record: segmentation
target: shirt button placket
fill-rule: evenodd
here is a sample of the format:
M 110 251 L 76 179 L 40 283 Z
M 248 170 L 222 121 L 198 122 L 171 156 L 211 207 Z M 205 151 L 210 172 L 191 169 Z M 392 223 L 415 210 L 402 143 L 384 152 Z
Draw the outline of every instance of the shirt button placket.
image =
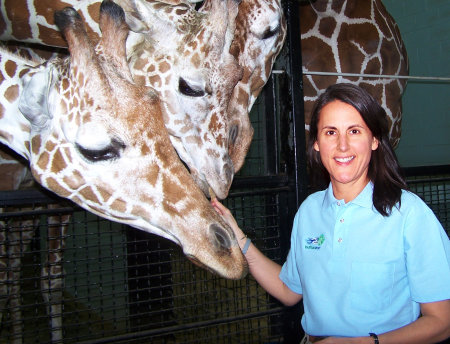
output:
M 345 219 L 344 215 L 346 208 L 339 202 L 339 201 L 337 202 L 338 208 L 337 217 L 336 219 L 334 237 L 334 255 L 337 256 L 341 256 L 341 258 L 344 254 L 344 247 Z

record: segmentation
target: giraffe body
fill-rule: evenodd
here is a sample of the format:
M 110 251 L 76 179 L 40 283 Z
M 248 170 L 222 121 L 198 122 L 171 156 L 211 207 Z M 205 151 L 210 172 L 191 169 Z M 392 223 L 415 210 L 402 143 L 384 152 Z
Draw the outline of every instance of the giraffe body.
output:
M 20 221 L 0 221 L 0 324 L 5 310 L 9 309 L 11 326 L 10 330 L 11 336 L 7 338 L 13 343 L 22 343 L 22 335 L 24 323 L 22 319 L 21 280 L 22 269 L 21 261 L 35 235 L 35 230 L 40 224 L 37 219 L 27 217 Z M 65 246 L 64 240 L 67 230 L 67 224 L 70 219 L 69 215 L 52 215 L 47 217 L 49 245 L 45 260 L 42 264 L 40 284 L 42 296 L 46 306 L 50 324 L 52 342 L 57 342 L 63 339 L 62 322 L 62 303 L 64 286 L 62 256 Z M 20 188 L 30 187 L 29 179 L 25 178 Z M 24 172 L 29 172 L 28 168 L 21 166 L 17 166 L 17 172 L 21 167 Z M 31 212 L 39 208 L 30 208 Z M 29 210 L 21 207 L 20 211 Z M 11 207 L 8 211 L 14 211 Z M 18 172 L 18 176 L 23 175 Z M 53 208 L 53 204 L 48 207 Z
M 390 15 L 380 0 L 334 0 L 319 0 L 300 5 L 300 25 L 302 48 L 302 62 L 304 71 L 363 74 L 402 76 L 408 76 L 408 60 L 406 50 L 396 23 Z M 390 136 L 393 146 L 397 145 L 400 139 L 402 108 L 401 98 L 406 86 L 406 79 L 384 78 L 368 78 L 362 77 L 307 75 L 303 76 L 304 92 L 306 130 L 308 128 L 312 107 L 319 94 L 323 92 L 328 86 L 335 83 L 346 82 L 357 84 L 365 88 L 373 95 L 386 111 L 390 122 Z

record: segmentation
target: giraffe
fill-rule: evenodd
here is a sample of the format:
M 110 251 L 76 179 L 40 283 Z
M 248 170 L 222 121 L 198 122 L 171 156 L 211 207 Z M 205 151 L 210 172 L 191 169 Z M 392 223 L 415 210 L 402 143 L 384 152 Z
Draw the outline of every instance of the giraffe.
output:
M 242 68 L 229 52 L 235 26 L 235 19 L 238 13 L 238 3 L 234 0 L 206 0 L 197 12 L 190 4 L 181 3 L 176 5 L 150 1 L 134 0 L 130 1 L 136 9 L 128 22 L 133 32 L 143 31 L 148 32 L 155 27 L 165 27 L 165 30 L 154 29 L 151 34 L 140 35 L 141 41 L 133 46 L 129 62 L 135 82 L 153 86 L 164 100 L 167 115 L 165 121 L 172 143 L 180 157 L 188 167 L 194 180 L 207 195 L 210 186 L 219 199 L 226 198 L 235 172 L 233 164 L 228 153 L 228 138 L 227 107 L 235 85 L 242 76 Z M 181 15 L 174 15 L 174 10 L 186 12 Z M 148 42 L 150 37 L 154 50 L 149 49 Z M 220 21 L 228 25 L 216 27 Z M 191 25 L 199 21 L 201 25 Z M 172 44 L 167 44 L 168 39 Z
M 153 87 L 159 94 L 162 99 L 165 110 L 164 120 L 170 135 L 171 141 L 180 157 L 188 167 L 194 179 L 206 195 L 211 187 L 216 196 L 222 199 L 226 197 L 235 173 L 235 169 L 228 153 L 228 125 L 226 112 L 233 88 L 242 76 L 242 68 L 229 52 L 235 26 L 235 20 L 238 10 L 238 2 L 234 0 L 206 0 L 198 11 L 193 4 L 185 1 L 174 1 L 114 0 L 125 9 L 127 22 L 132 30 L 127 42 L 128 59 L 135 82 Z M 16 2 L 3 3 L 0 39 L 44 44 L 54 46 L 66 46 L 55 32 L 55 26 L 48 13 L 49 9 L 59 9 L 70 4 L 80 12 L 89 25 L 88 34 L 98 40 L 99 30 L 96 15 L 100 0 L 57 0 L 39 2 L 27 1 L 26 5 L 18 10 Z M 28 26 L 22 24 L 30 21 Z
M 55 13 L 55 20 L 68 43 L 70 57 L 53 59 L 42 63 L 25 59 L 4 49 L 0 50 L 0 71 L 2 76 L 0 86 L 0 141 L 28 161 L 34 178 L 44 187 L 94 213 L 110 220 L 130 225 L 138 229 L 164 237 L 180 245 L 188 258 L 195 263 L 224 277 L 232 279 L 242 278 L 247 272 L 247 265 L 232 231 L 211 206 L 204 194 L 194 182 L 176 154 L 164 125 L 161 102 L 153 90 L 133 82 L 126 58 L 125 44 L 128 33 L 123 11 L 111 1 L 104 0 L 100 9 L 101 39 L 95 47 L 88 37 L 81 18 L 72 7 Z M 2 283 L 1 295 L 8 295 L 8 284 Z M 5 263 L 2 259 L 0 267 L 6 272 Z M 143 119 L 142 112 L 149 116 Z
M 281 0 L 242 0 L 236 20 L 236 29 L 230 51 L 238 60 L 244 71 L 242 79 L 238 82 L 233 91 L 228 110 L 229 142 L 229 153 L 236 171 L 242 167 L 253 137 L 253 130 L 249 116 L 253 104 L 267 82 L 271 73 L 272 67 L 283 46 L 286 37 L 287 25 L 281 5 Z
M 299 5 L 302 57 L 305 113 L 306 131 L 308 126 L 313 103 L 322 92 L 331 84 L 342 82 L 350 82 L 365 88 L 374 96 L 386 111 L 390 122 L 390 136 L 391 142 L 395 147 L 400 141 L 402 108 L 401 98 L 406 86 L 406 80 L 380 77 L 376 78 L 367 78 L 360 76 L 334 76 L 308 75 L 309 71 L 404 76 L 408 76 L 408 59 L 406 50 L 397 25 L 380 0 L 318 0 Z

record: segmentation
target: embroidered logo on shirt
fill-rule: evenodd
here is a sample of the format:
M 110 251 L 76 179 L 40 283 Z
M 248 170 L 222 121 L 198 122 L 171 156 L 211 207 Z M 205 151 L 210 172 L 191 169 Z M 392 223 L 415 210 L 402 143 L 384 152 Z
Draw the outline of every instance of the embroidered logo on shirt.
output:
M 324 243 L 325 239 L 324 235 L 322 233 L 319 237 L 311 238 L 306 239 L 306 242 L 305 249 L 311 249 L 316 250 L 320 249 L 321 245 Z

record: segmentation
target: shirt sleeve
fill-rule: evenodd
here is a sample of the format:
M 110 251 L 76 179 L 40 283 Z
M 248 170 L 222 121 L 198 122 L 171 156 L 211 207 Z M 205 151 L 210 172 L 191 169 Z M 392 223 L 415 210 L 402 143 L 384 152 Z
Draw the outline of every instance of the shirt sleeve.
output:
M 286 261 L 283 265 L 279 276 L 282 281 L 294 292 L 299 294 L 303 294 L 303 290 L 302 288 L 299 269 L 297 263 L 301 261 L 299 254 L 298 244 L 299 220 L 299 211 L 295 217 L 292 230 L 291 239 L 291 245 L 289 253 Z
M 450 242 L 448 237 L 442 226 L 430 208 L 416 195 L 409 194 L 406 196 L 412 198 L 410 204 L 412 205 L 406 209 L 406 216 L 404 226 L 404 241 L 407 269 L 411 292 L 411 296 L 414 301 L 422 303 L 427 302 L 432 302 L 450 299 Z

